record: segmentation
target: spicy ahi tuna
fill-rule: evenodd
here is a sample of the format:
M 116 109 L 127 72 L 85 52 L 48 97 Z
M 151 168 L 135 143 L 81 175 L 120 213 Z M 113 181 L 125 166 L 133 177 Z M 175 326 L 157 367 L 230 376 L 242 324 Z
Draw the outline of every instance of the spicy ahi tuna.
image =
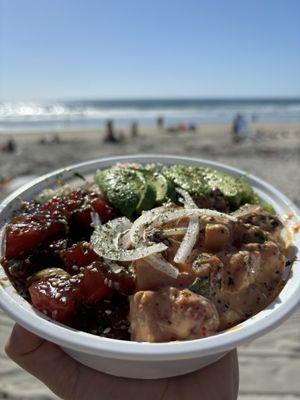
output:
M 74 189 L 64 184 L 56 190 L 46 190 L 30 202 L 23 202 L 17 214 L 5 227 L 4 254 L 2 264 L 10 280 L 19 293 L 38 310 L 52 319 L 77 329 L 104 337 L 142 342 L 161 342 L 196 339 L 209 336 L 234 326 L 254 315 L 269 305 L 284 286 L 282 278 L 287 262 L 287 247 L 282 238 L 283 223 L 272 208 L 261 200 L 244 178 L 237 178 L 216 169 L 180 165 L 166 166 L 158 164 L 117 164 L 95 174 L 92 181 Z

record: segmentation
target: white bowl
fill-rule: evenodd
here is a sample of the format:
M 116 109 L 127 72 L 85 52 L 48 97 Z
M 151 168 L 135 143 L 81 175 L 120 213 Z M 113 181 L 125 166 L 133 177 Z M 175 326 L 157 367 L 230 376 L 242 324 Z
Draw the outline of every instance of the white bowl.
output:
M 295 311 L 300 302 L 300 261 L 295 261 L 292 267 L 292 272 L 285 286 L 277 298 L 266 309 L 231 329 L 210 337 L 188 341 L 161 343 L 140 343 L 103 338 L 73 329 L 53 321 L 37 311 L 16 292 L 5 276 L 4 269 L 0 265 L 0 304 L 3 309 L 11 318 L 30 331 L 61 346 L 65 352 L 80 362 L 94 369 L 118 376 L 133 378 L 160 378 L 181 375 L 196 370 L 217 360 L 229 351 L 266 333 L 276 327 Z M 145 156 L 130 156 L 109 158 L 91 161 L 62 169 L 41 177 L 11 194 L 0 206 L 0 230 L 20 206 L 20 198 L 24 200 L 31 200 L 45 188 L 54 187 L 58 178 L 62 178 L 69 182 L 74 181 L 74 172 L 78 172 L 83 175 L 90 175 L 98 169 L 109 167 L 117 162 L 135 162 L 146 163 L 159 162 L 169 165 L 177 163 L 188 165 L 209 166 L 221 169 L 236 176 L 244 175 L 255 190 L 263 199 L 274 206 L 278 214 L 282 216 L 287 213 L 292 213 L 291 223 L 300 222 L 299 211 L 288 198 L 267 183 L 240 170 L 206 160 L 172 156 L 149 155 Z M 300 247 L 300 236 L 298 233 L 295 237 L 295 246 Z

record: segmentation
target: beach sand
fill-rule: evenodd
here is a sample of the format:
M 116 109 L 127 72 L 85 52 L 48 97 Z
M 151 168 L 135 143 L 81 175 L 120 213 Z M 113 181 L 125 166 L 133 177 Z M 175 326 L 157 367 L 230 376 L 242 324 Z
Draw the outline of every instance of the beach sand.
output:
M 61 142 L 45 145 L 39 144 L 39 140 L 47 134 L 34 133 L 12 135 L 18 144 L 16 154 L 0 153 L 0 199 L 21 184 L 31 178 L 64 166 L 86 160 L 115 155 L 154 153 L 184 155 L 209 159 L 241 168 L 266 180 L 278 188 L 300 207 L 300 124 L 256 124 L 251 126 L 253 138 L 242 143 L 231 145 L 230 126 L 224 125 L 201 126 L 197 132 L 166 133 L 158 131 L 154 128 L 141 128 L 139 137 L 134 139 L 127 137 L 123 143 L 103 144 L 103 131 L 99 130 L 83 131 L 55 132 L 46 135 L 51 138 L 55 133 L 59 135 Z M 300 369 L 300 312 L 298 312 L 280 327 L 263 337 L 239 348 L 240 372 L 240 399 L 246 400 L 279 399 L 289 400 L 300 398 L 300 381 L 298 377 Z M 12 325 L 12 321 L 0 312 L 0 398 L 19 399 L 51 399 L 56 398 L 46 388 L 31 376 L 16 366 L 4 356 L 3 347 Z M 0 146 L 8 136 L 0 135 Z

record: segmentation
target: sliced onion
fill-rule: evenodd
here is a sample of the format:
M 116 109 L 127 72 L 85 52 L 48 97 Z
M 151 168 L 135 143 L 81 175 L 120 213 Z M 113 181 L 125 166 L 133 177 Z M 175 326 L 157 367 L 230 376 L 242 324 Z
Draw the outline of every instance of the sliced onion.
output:
M 176 279 L 179 273 L 178 269 L 164 259 L 160 254 L 155 254 L 157 255 L 151 255 L 147 257 L 147 261 L 157 270 L 171 277 Z
M 142 239 L 144 230 L 147 228 L 153 228 L 163 224 L 180 218 L 187 217 L 196 217 L 200 218 L 209 217 L 222 217 L 228 220 L 233 221 L 238 221 L 234 216 L 225 214 L 214 210 L 206 209 L 193 209 L 175 208 L 171 210 L 164 207 L 160 207 L 147 212 L 146 212 L 134 222 L 130 230 L 130 237 L 133 244 L 137 244 Z
M 192 250 L 195 244 L 199 233 L 200 228 L 199 217 L 191 217 L 184 237 L 175 255 L 174 260 L 175 263 L 181 263 L 185 262 Z M 183 203 L 185 208 L 189 208 L 196 209 L 198 208 L 194 201 L 188 192 L 182 189 L 176 188 L 177 192 L 183 197 Z
M 119 233 L 115 239 L 116 239 L 115 244 L 116 248 L 128 249 L 130 247 L 131 243 L 129 231 L 131 231 L 128 229 L 123 232 Z
M 176 190 L 183 198 L 183 203 L 186 209 L 187 208 L 197 209 L 198 207 L 188 192 L 180 188 L 176 188 Z M 167 236 L 175 236 L 184 235 L 187 231 L 187 227 L 175 227 L 177 228 L 172 228 L 163 230 L 163 233 Z
M 197 217 L 192 217 L 190 220 L 186 233 L 175 255 L 174 260 L 175 263 L 181 263 L 185 262 L 191 252 L 192 251 L 197 239 L 199 232 L 200 227 L 199 218 Z
M 115 247 L 115 236 L 131 227 L 131 223 L 126 217 L 115 219 L 101 226 L 96 228 L 91 237 L 91 246 L 96 253 L 106 259 L 117 261 L 131 261 L 146 257 L 152 254 L 161 252 L 167 249 L 167 246 L 163 243 L 159 243 L 147 246 L 141 246 L 135 249 L 129 250 Z
M 147 257 L 152 254 L 161 252 L 167 249 L 166 245 L 162 243 L 155 244 L 150 246 L 140 247 L 131 250 L 117 249 L 107 246 L 107 242 L 104 242 L 102 246 L 99 243 L 99 238 L 100 237 L 96 238 L 93 233 L 91 240 L 92 248 L 96 253 L 104 258 L 111 260 L 118 261 L 132 261 Z M 96 231 L 94 233 L 98 234 Z
M 123 270 L 123 266 L 120 265 L 116 263 L 117 262 L 111 260 L 105 259 L 105 261 L 106 265 L 110 267 L 113 272 L 117 274 L 121 272 Z
M 123 237 L 128 233 L 132 225 L 131 221 L 127 218 L 125 217 L 121 217 L 113 220 L 114 221 L 110 221 L 109 226 L 111 230 L 112 228 L 112 233 L 115 233 L 116 235 L 113 239 L 113 243 L 116 249 L 123 248 L 121 249 L 126 249 L 128 248 L 130 244 L 129 243 L 127 247 L 124 246 L 124 241 Z
M 133 244 L 137 244 L 143 240 L 143 233 L 145 225 L 149 225 L 151 221 L 170 210 L 170 209 L 165 206 L 161 206 L 148 211 L 144 211 L 140 217 L 134 221 L 134 222 L 130 230 L 130 235 L 131 241 Z
M 102 224 L 98 213 L 95 212 L 91 212 L 90 214 L 91 216 L 92 224 L 91 224 L 93 228 L 95 228 L 101 226 Z
M 168 237 L 171 236 L 178 236 L 185 235 L 185 234 L 187 231 L 187 227 L 176 227 L 174 228 L 165 229 L 161 232 L 166 236 Z
M 176 188 L 176 191 L 182 196 L 184 201 L 183 203 L 186 209 L 187 208 L 198 208 L 198 207 L 188 192 L 180 188 Z
M 114 233 L 121 233 L 125 231 L 130 229 L 132 225 L 132 222 L 126 217 L 119 217 L 121 218 L 116 218 L 107 222 L 103 227 L 109 228 L 110 229 L 114 231 Z

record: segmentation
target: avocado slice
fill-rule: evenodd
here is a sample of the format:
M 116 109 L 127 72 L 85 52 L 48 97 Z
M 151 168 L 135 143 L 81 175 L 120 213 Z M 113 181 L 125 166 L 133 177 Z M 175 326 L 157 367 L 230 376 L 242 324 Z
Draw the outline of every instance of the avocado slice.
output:
M 156 197 L 156 193 L 154 189 L 144 176 L 139 171 L 139 173 L 144 180 L 145 182 L 145 192 L 136 208 L 136 213 L 140 213 L 145 210 L 149 210 L 154 207 Z
M 232 207 L 236 208 L 245 203 L 253 201 L 254 197 L 254 193 L 250 185 L 246 181 L 243 177 L 236 178 L 221 171 L 208 168 L 203 168 L 203 175 L 209 186 L 213 189 L 218 188 L 224 197 Z
M 160 205 L 164 203 L 169 200 L 174 201 L 176 201 L 176 193 L 175 188 L 172 182 L 165 177 L 165 176 L 158 172 L 155 172 L 152 176 L 150 180 L 150 181 L 156 192 L 156 204 Z
M 97 172 L 95 176 L 95 182 L 105 194 L 110 202 L 121 214 L 130 218 L 135 212 L 140 212 L 143 210 L 149 209 L 153 207 L 155 200 L 155 194 L 143 175 L 140 171 L 128 168 L 116 167 Z
M 161 167 L 157 168 L 151 164 L 151 168 L 143 168 L 135 169 L 131 167 L 119 166 L 97 172 L 95 176 L 95 181 L 106 195 L 111 204 L 122 214 L 130 218 L 134 213 L 140 213 L 144 210 L 151 209 L 153 206 L 162 204 L 169 200 L 176 202 L 177 196 L 175 189 L 176 186 L 186 190 L 190 195 L 196 199 L 207 198 L 212 195 L 216 188 L 220 191 L 232 209 L 236 209 L 243 204 L 248 203 L 256 204 L 260 201 L 251 187 L 243 177 L 236 178 L 221 171 L 209 168 L 179 165 L 174 165 L 170 167 Z
M 163 174 L 176 185 L 189 192 L 190 195 L 195 198 L 206 198 L 210 196 L 216 188 L 219 190 L 232 208 L 236 209 L 242 204 L 255 202 L 255 194 L 253 190 L 243 177 L 237 178 L 221 171 L 210 168 L 176 165 L 171 167 L 163 169 Z
M 175 165 L 173 166 L 164 168 L 162 172 L 164 176 L 172 182 L 177 186 L 187 191 L 192 196 L 196 198 L 205 198 L 209 196 L 212 191 L 210 186 L 205 178 L 204 178 L 202 169 L 200 167 L 196 167 L 180 165 Z
M 164 203 L 169 200 L 176 201 L 176 193 L 175 188 L 172 182 L 170 181 L 163 175 L 159 172 L 152 170 L 142 169 L 138 169 L 144 176 L 148 184 L 152 189 L 155 193 L 155 204 L 160 205 Z

